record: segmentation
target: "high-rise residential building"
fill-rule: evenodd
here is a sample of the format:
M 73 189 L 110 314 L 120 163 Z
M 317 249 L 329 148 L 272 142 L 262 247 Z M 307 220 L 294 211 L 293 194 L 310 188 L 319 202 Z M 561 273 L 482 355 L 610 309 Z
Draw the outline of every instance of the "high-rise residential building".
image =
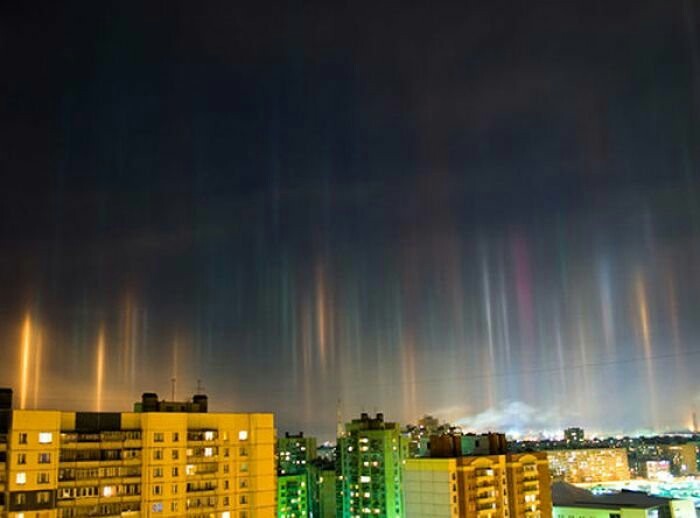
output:
M 569 482 L 574 484 L 581 483 L 618 481 L 630 479 L 630 474 L 627 451 L 621 448 L 593 448 L 585 449 L 550 450 L 546 452 L 553 480 Z
M 564 439 L 568 447 L 569 446 L 574 446 L 583 444 L 585 438 L 583 429 L 578 427 L 571 427 L 564 430 Z
M 313 463 L 317 456 L 316 439 L 312 437 L 305 437 L 301 431 L 297 436 L 287 433 L 277 441 L 278 459 L 278 518 L 305 518 L 318 516 L 319 503 L 318 484 L 318 469 Z
M 278 472 L 280 475 L 289 474 L 293 474 L 305 471 L 307 466 L 317 457 L 317 442 L 315 437 L 305 437 L 301 431 L 298 435 L 294 435 L 287 433 L 277 441 L 278 455 Z
M 404 516 L 403 487 L 403 466 L 406 456 L 406 442 L 401 438 L 399 424 L 384 421 L 383 414 L 377 414 L 374 419 L 363 413 L 360 418 L 346 424 L 344 436 L 338 438 L 336 465 L 338 494 L 337 499 L 337 516 L 344 517 L 374 516 L 382 518 L 399 518 Z
M 184 516 L 231 518 L 273 517 L 275 513 L 274 427 L 272 414 L 208 413 L 205 396 L 195 397 L 191 403 L 159 402 L 153 394 L 145 394 L 139 412 L 78 412 L 0 409 L 0 516 L 11 518 L 68 518 L 87 516 L 177 517 Z M 165 411 L 171 408 L 188 411 Z
M 498 441 L 494 441 L 495 451 L 486 451 L 479 454 L 461 455 L 461 441 L 452 438 L 449 443 L 460 447 L 450 453 L 445 449 L 446 441 L 435 441 L 437 457 L 408 459 L 405 466 L 404 485 L 406 512 L 406 518 L 458 518 L 482 517 L 497 518 L 516 517 L 551 518 L 550 478 L 546 455 L 541 453 L 506 454 Z M 495 439 L 499 434 L 490 434 Z M 434 442 L 431 437 L 431 448 Z

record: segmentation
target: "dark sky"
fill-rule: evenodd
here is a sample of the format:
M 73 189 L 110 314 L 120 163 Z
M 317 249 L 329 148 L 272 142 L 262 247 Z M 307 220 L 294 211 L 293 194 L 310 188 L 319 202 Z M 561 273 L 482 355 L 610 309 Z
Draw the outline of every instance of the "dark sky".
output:
M 344 416 L 377 409 L 405 423 L 427 412 L 472 427 L 541 432 L 578 424 L 604 432 L 685 427 L 700 395 L 694 375 L 700 365 L 700 8 L 694 0 L 589 1 L 497 3 L 314 3 L 168 2 L 3 3 L 0 9 L 0 365 L 0 383 L 15 386 L 26 406 L 123 409 L 145 389 L 167 395 L 174 376 L 180 398 L 192 393 L 199 378 L 218 409 L 276 411 L 280 430 L 301 428 L 326 438 L 334 432 L 338 398 Z

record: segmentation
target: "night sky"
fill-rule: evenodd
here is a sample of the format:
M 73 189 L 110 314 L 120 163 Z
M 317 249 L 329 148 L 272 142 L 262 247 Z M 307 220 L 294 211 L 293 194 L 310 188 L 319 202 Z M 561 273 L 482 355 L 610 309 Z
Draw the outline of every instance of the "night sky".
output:
M 700 5 L 695 0 L 615 1 L 579 1 L 423 3 L 377 3 L 241 2 L 3 2 L 0 12 L 0 384 L 15 387 L 18 406 L 125 411 L 145 390 L 169 397 L 174 376 L 179 399 L 193 394 L 199 378 L 215 410 L 275 411 L 280 431 L 301 429 L 328 439 L 334 434 L 338 399 L 345 420 L 362 411 L 384 411 L 388 419 L 410 422 L 426 412 L 473 429 L 537 432 L 574 425 L 609 433 L 688 428 L 692 411 L 700 411 L 700 108 Z

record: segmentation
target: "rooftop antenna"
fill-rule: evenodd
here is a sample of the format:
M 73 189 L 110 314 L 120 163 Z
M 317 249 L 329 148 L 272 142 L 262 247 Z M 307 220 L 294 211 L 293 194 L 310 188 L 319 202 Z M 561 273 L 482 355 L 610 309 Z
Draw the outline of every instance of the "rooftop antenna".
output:
M 171 383 L 171 401 L 175 401 L 176 387 L 176 378 L 174 377 L 170 379 Z
M 196 394 L 203 394 L 205 389 L 204 390 L 204 386 L 202 384 L 201 379 L 198 379 L 197 382 L 196 390 Z

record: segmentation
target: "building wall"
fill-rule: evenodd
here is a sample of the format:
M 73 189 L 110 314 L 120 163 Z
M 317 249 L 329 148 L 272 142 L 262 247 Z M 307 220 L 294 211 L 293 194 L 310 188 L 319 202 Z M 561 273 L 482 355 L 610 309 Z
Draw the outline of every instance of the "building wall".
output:
M 506 478 L 506 459 L 504 455 L 490 455 L 492 456 L 462 457 L 457 459 L 457 465 L 460 517 L 469 518 L 476 516 L 489 516 L 489 518 L 506 518 L 508 514 L 507 485 Z
M 319 474 L 318 484 L 319 498 L 319 516 L 322 518 L 336 518 L 336 473 L 332 470 L 322 470 Z
M 551 480 L 547 456 L 545 452 L 532 452 L 534 453 L 512 454 L 507 455 L 507 476 L 509 509 L 512 516 L 551 518 L 552 514 Z
M 552 480 L 557 481 L 565 481 L 571 483 L 584 483 L 629 480 L 630 474 L 627 453 L 625 449 L 614 449 L 587 449 L 553 450 L 547 451 L 547 454 Z
M 9 498 L 7 517 L 45 518 L 78 516 L 97 511 L 106 514 L 129 510 L 140 511 L 139 517 L 171 517 L 213 513 L 224 518 L 274 517 L 275 513 L 276 480 L 274 466 L 273 418 L 271 414 L 138 413 L 102 414 L 48 411 L 14 410 L 8 440 L 5 476 Z M 98 428 L 88 431 L 75 431 L 82 421 L 94 423 Z M 37 504 L 37 495 L 47 492 L 51 494 L 48 504 Z M 39 505 L 47 510 L 38 516 L 29 509 Z M 100 430 L 100 419 L 110 425 Z
M 406 460 L 404 476 L 405 512 L 406 518 L 454 518 L 459 517 L 459 509 L 457 483 L 457 467 L 455 459 L 443 459 L 422 458 Z

